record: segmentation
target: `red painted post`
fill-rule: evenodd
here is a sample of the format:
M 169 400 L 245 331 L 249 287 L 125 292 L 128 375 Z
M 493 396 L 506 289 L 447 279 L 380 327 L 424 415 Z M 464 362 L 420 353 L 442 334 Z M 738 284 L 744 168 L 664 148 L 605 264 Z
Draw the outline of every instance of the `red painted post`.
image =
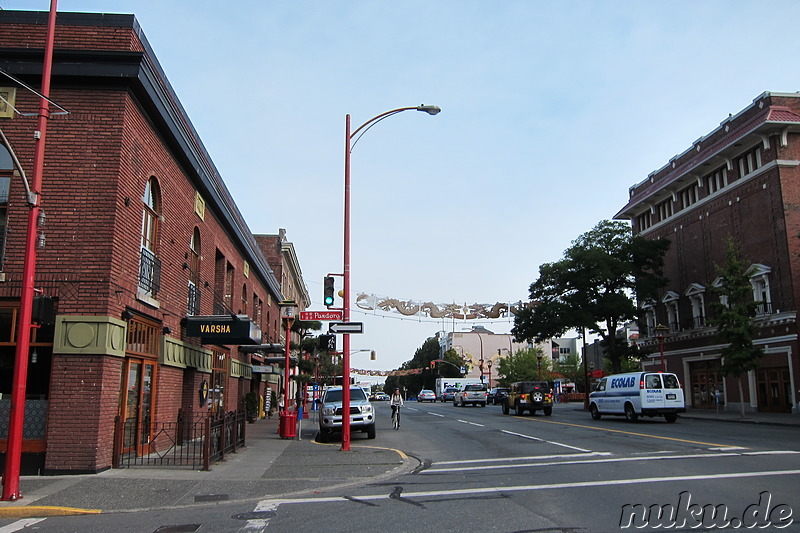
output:
M 37 222 L 40 211 L 41 197 L 41 188 L 44 164 L 44 155 L 47 121 L 49 117 L 49 95 L 56 20 L 57 0 L 51 0 L 43 68 L 40 105 L 34 159 L 34 169 L 31 186 L 32 194 L 25 245 L 25 255 L 23 268 L 18 330 L 11 398 L 11 406 L 2 497 L 3 501 L 13 501 L 22 497 L 19 485 L 23 428 L 31 328 L 31 317 L 36 267 Z

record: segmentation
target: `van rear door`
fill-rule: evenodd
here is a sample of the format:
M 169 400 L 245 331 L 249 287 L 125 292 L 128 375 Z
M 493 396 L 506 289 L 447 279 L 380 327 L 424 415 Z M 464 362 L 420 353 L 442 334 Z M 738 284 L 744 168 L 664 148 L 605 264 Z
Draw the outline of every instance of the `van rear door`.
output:
M 644 382 L 644 395 L 642 398 L 642 410 L 653 409 L 661 409 L 665 407 L 665 398 L 664 389 L 662 381 L 662 375 L 657 373 L 653 374 L 645 374 L 642 378 Z
M 685 407 L 683 390 L 681 389 L 679 381 L 676 375 L 672 374 L 663 374 L 662 376 L 664 388 L 665 403 L 665 407 L 670 408 L 677 408 L 681 409 Z

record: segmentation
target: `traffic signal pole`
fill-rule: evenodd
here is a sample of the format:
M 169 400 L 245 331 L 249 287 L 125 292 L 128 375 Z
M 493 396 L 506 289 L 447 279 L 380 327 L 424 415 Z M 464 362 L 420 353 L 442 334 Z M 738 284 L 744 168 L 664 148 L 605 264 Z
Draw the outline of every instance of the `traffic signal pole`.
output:
M 57 0 L 51 0 L 50 11 L 48 21 L 42 79 L 40 106 L 38 116 L 37 131 L 34 158 L 34 169 L 28 202 L 30 207 L 25 245 L 25 253 L 22 276 L 22 284 L 12 389 L 5 467 L 3 482 L 2 501 L 13 501 L 22 497 L 19 485 L 23 427 L 31 331 L 31 322 L 36 266 L 37 225 L 41 207 L 41 190 L 44 162 L 44 155 L 47 121 L 49 117 L 49 98 L 56 19 Z

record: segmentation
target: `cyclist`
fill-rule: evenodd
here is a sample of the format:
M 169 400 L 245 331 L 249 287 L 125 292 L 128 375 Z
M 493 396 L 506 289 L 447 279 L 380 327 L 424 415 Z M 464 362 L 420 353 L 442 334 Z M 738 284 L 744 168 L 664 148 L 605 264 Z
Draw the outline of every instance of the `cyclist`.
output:
M 399 408 L 404 405 L 402 396 L 399 388 L 396 388 L 394 392 L 390 397 L 390 404 L 392 411 L 392 421 L 396 415 L 399 416 Z

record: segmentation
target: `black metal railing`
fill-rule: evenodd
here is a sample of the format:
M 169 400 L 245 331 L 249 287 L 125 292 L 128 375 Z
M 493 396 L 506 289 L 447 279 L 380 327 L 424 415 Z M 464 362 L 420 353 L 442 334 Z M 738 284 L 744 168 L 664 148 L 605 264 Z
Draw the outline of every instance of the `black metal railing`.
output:
M 150 431 L 141 431 L 135 418 L 126 420 L 116 417 L 112 466 L 116 468 L 149 467 L 188 467 L 194 469 L 210 470 L 212 463 L 223 460 L 226 453 L 235 453 L 238 448 L 245 446 L 245 435 L 246 419 L 244 410 L 209 415 L 201 414 L 192 418 L 185 416 L 179 411 L 177 420 L 173 422 L 161 422 L 154 424 Z
M 160 289 L 161 265 L 161 260 L 150 251 L 142 247 L 141 252 L 138 286 L 147 293 L 155 296 Z

